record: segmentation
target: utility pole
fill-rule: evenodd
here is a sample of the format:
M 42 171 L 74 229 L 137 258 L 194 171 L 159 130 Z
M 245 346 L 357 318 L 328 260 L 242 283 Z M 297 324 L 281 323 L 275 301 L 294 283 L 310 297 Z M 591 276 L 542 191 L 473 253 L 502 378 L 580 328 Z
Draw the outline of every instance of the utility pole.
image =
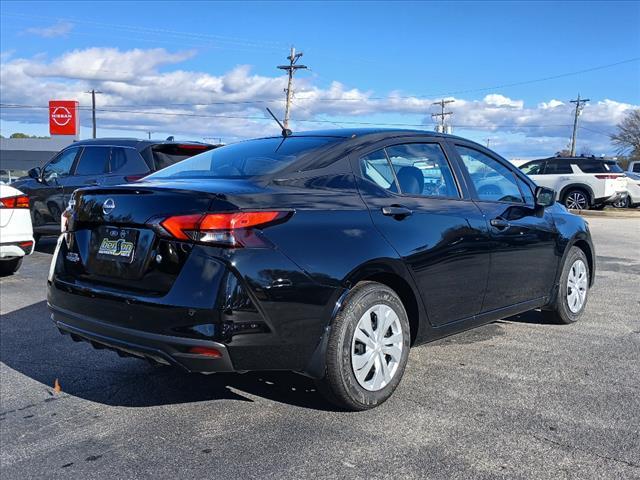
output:
M 93 135 L 94 140 L 96 137 L 96 109 L 95 96 L 96 94 L 100 94 L 103 92 L 99 91 L 96 91 L 97 90 L 93 89 L 90 91 L 84 93 L 90 93 L 92 96 L 92 117 Z
M 572 136 L 571 143 L 570 156 L 575 158 L 576 152 L 576 142 L 577 136 L 578 118 L 582 111 L 585 104 L 591 99 L 581 99 L 579 93 L 576 99 L 569 102 L 576 104 L 574 115 L 573 131 Z
M 293 95 L 293 74 L 300 69 L 307 69 L 308 67 L 304 65 L 298 65 L 297 62 L 303 54 L 302 52 L 296 53 L 294 47 L 291 47 L 290 54 L 287 58 L 290 64 L 277 66 L 278 69 L 285 70 L 288 72 L 288 84 L 285 90 L 286 96 L 285 115 L 283 124 L 286 130 L 289 128 L 290 111 L 291 107 L 291 102 Z
M 445 120 L 447 116 L 452 115 L 453 112 L 445 112 L 445 105 L 456 102 L 453 100 L 446 100 L 442 99 L 441 101 L 432 103 L 432 105 L 439 105 L 441 108 L 441 113 L 435 113 L 431 115 L 433 119 L 440 118 L 439 123 L 440 127 L 435 129 L 441 133 L 446 133 L 445 125 L 446 121 Z

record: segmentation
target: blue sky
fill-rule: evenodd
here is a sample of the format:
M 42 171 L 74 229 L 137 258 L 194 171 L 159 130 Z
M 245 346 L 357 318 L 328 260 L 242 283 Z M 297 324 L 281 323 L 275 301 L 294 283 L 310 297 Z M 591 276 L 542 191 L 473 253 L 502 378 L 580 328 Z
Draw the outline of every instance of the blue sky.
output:
M 629 108 L 640 106 L 640 2 L 468 2 L 446 3 L 408 2 L 262 2 L 258 3 L 158 2 L 58 2 L 36 3 L 6 1 L 1 3 L 2 103 L 43 104 L 45 97 L 36 100 L 10 82 L 23 74 L 49 94 L 49 98 L 76 94 L 85 105 L 80 89 L 95 86 L 106 92 L 100 101 L 107 105 L 180 103 L 187 94 L 182 90 L 155 92 L 146 84 L 129 89 L 137 80 L 117 78 L 121 73 L 113 65 L 127 65 L 127 73 L 158 76 L 160 84 L 176 71 L 185 72 L 183 89 L 195 89 L 224 80 L 222 89 L 184 103 L 233 100 L 251 101 L 282 96 L 281 72 L 274 67 L 283 62 L 290 44 L 305 52 L 303 60 L 312 70 L 300 74 L 297 86 L 300 109 L 294 104 L 293 118 L 306 122 L 298 128 L 320 128 L 312 120 L 418 124 L 432 129 L 430 101 L 442 96 L 455 98 L 452 121 L 456 133 L 477 139 L 492 138 L 492 144 L 508 156 L 533 156 L 566 146 L 571 106 L 566 102 L 579 92 L 593 101 L 583 114 L 585 129 L 580 132 L 585 148 L 596 153 L 611 153 L 606 136 Z M 205 120 L 221 124 L 191 131 L 182 117 L 139 124 L 140 116 L 104 111 L 103 134 L 137 134 L 147 128 L 161 134 L 200 137 L 209 132 L 228 140 L 264 133 L 261 122 Z M 47 133 L 41 113 L 2 109 L 2 134 L 18 129 L 32 133 Z M 109 69 L 98 63 L 102 75 L 91 77 L 77 72 L 88 56 L 66 57 L 70 52 L 91 50 L 93 57 L 109 56 Z M 138 72 L 139 58 L 121 57 L 134 49 L 155 51 L 156 62 Z M 550 80 L 513 86 L 506 85 L 584 70 L 636 58 L 629 63 Z M 260 106 L 240 108 L 205 110 L 215 116 L 238 112 L 247 117 L 262 115 Z M 83 135 L 88 134 L 89 115 L 82 114 Z M 252 95 L 240 96 L 238 89 L 252 90 Z M 402 106 L 387 98 L 402 96 Z M 550 128 L 540 128 L 540 122 L 549 122 Z M 194 106 L 178 112 L 194 112 Z M 48 68 L 58 73 L 41 73 Z

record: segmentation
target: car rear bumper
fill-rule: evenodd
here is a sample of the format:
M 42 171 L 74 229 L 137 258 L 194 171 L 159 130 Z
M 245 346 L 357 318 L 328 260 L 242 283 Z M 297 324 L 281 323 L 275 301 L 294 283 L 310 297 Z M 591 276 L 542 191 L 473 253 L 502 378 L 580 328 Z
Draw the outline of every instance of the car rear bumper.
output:
M 316 283 L 279 251 L 267 249 L 239 250 L 230 258 L 224 258 L 215 247 L 195 246 L 167 292 L 156 293 L 132 289 L 118 277 L 109 277 L 109 282 L 74 275 L 71 268 L 79 262 L 61 235 L 53 258 L 48 281 L 47 299 L 54 323 L 64 333 L 71 333 L 73 339 L 88 341 L 99 348 L 103 346 L 122 353 L 179 366 L 189 371 L 205 373 L 258 370 L 305 370 L 318 344 L 341 290 Z M 192 347 L 214 348 L 221 353 L 219 358 L 189 353 Z M 291 282 L 280 287 L 283 277 Z
M 27 239 L 19 241 L 15 241 L 7 242 L 0 243 L 0 258 L 4 258 L 21 257 L 33 253 L 34 247 L 34 241 L 32 237 Z
M 98 349 L 106 348 L 117 351 L 121 356 L 132 356 L 149 360 L 155 363 L 178 366 L 189 372 L 209 373 L 218 372 L 230 372 L 235 370 L 226 346 L 217 342 L 164 335 L 135 330 L 103 322 L 59 308 L 49 305 L 52 320 L 61 333 L 70 335 L 74 341 L 86 341 Z M 207 355 L 189 353 L 189 348 L 200 347 L 219 351 L 220 357 L 214 357 Z
M 619 191 L 609 196 L 596 198 L 594 200 L 594 205 L 609 205 L 614 203 L 627 197 L 628 193 L 625 191 L 621 192 Z

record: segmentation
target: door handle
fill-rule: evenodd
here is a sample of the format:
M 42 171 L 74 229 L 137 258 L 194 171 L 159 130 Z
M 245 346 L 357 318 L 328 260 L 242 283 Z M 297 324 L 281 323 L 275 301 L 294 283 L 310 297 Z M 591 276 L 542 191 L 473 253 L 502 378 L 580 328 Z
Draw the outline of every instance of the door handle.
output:
M 502 218 L 498 217 L 491 220 L 490 221 L 491 226 L 495 227 L 496 229 L 501 230 L 508 228 L 512 225 L 506 220 Z
M 413 211 L 406 207 L 397 205 L 391 205 L 393 206 L 383 207 L 382 210 L 383 215 L 387 216 L 391 216 L 400 219 L 412 215 Z

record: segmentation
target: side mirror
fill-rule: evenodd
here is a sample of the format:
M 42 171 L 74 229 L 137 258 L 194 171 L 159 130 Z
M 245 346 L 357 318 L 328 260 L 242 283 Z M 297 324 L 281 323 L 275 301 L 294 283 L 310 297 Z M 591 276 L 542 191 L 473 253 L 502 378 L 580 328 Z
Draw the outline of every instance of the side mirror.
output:
M 555 203 L 555 198 L 556 194 L 555 190 L 548 188 L 538 186 L 535 191 L 535 202 L 536 206 L 544 207 L 543 208 L 551 206 Z
M 41 176 L 41 169 L 38 167 L 37 167 L 30 169 L 28 172 L 28 176 L 39 181 Z

